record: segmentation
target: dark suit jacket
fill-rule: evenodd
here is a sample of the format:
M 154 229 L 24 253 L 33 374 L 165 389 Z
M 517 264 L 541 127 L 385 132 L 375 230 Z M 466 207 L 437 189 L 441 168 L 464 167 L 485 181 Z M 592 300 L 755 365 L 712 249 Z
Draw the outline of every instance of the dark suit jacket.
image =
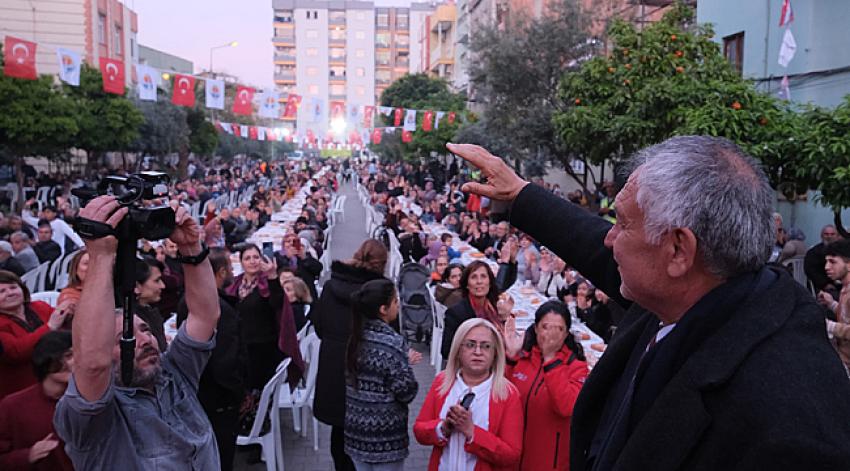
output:
M 784 273 L 777 271 L 777 279 L 757 296 L 749 295 L 719 328 L 705 338 L 671 378 L 633 429 L 612 469 L 617 470 L 704 470 L 757 469 L 786 470 L 809 469 L 847 469 L 850 462 L 850 401 L 839 399 L 850 397 L 850 380 L 826 337 L 824 319 L 813 298 Z M 534 185 L 527 185 L 513 204 L 511 222 L 555 252 L 628 310 L 615 338 L 589 376 L 576 403 L 571 428 L 571 471 L 590 470 L 587 455 L 607 398 L 620 377 L 639 338 L 648 324 L 658 322 L 652 313 L 618 295 L 620 280 L 611 251 L 602 245 L 610 224 L 578 207 Z M 540 213 L 539 207 L 546 207 L 552 210 Z

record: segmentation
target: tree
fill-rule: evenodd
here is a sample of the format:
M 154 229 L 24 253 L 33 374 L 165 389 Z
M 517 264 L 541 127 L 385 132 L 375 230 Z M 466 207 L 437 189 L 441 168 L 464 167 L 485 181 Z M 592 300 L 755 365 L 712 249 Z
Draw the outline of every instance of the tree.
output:
M 178 152 L 182 149 L 187 148 L 189 144 L 189 129 L 184 108 L 173 105 L 160 90 L 157 102 L 143 101 L 136 101 L 136 105 L 145 117 L 140 129 L 139 136 L 132 145 L 133 149 L 145 155 L 150 155 L 158 157 L 161 163 L 165 156 Z
M 465 99 L 463 95 L 450 91 L 448 85 L 444 80 L 430 77 L 424 74 L 413 74 L 404 76 L 388 87 L 381 95 L 381 105 L 396 108 L 417 109 L 417 128 L 410 143 L 402 143 L 400 129 L 394 134 L 384 135 L 381 144 L 371 146 L 372 150 L 386 159 L 405 159 L 409 160 L 430 157 L 432 153 L 445 154 L 445 146 L 454 136 L 458 128 L 465 105 Z M 422 126 L 424 114 L 428 109 L 434 111 L 431 131 L 423 131 Z M 436 125 L 436 111 L 455 112 L 457 116 L 454 123 L 449 124 L 447 115 Z M 394 117 L 383 117 L 386 126 L 392 126 Z
M 91 171 L 98 163 L 103 153 L 111 151 L 126 151 L 138 137 L 139 129 L 144 119 L 142 113 L 124 96 L 103 92 L 102 76 L 100 71 L 83 63 L 80 73 L 80 86 L 63 85 L 64 92 L 75 104 L 76 118 L 79 129 L 75 141 L 75 146 L 87 152 L 87 171 Z
M 14 161 L 18 187 L 19 205 L 23 204 L 23 162 L 25 156 L 37 156 L 54 157 L 70 147 L 78 128 L 75 118 L 74 103 L 65 96 L 54 84 L 53 77 L 44 75 L 33 81 L 7 77 L 0 72 L 0 154 L 10 157 Z M 0 70 L 5 62 L 0 48 Z
M 798 126 L 798 119 L 786 104 L 773 97 L 760 93 L 734 70 L 721 53 L 710 26 L 694 24 L 693 11 L 679 2 L 658 22 L 638 31 L 630 23 L 615 20 L 609 31 L 613 52 L 607 57 L 596 57 L 584 63 L 579 70 L 567 73 L 561 82 L 559 98 L 565 107 L 552 116 L 555 127 L 566 148 L 596 164 L 609 160 L 620 161 L 637 150 L 662 141 L 674 135 L 699 134 L 726 137 L 740 145 L 753 156 L 762 160 L 774 185 L 806 186 L 793 167 L 797 141 L 788 139 Z
M 558 84 L 565 72 L 575 69 L 583 58 L 592 50 L 594 43 L 587 32 L 587 16 L 574 0 L 560 0 L 552 3 L 547 14 L 535 19 L 520 16 L 504 30 L 494 26 L 481 28 L 472 38 L 471 47 L 473 58 L 469 72 L 474 89 L 473 100 L 484 108 L 482 121 L 475 125 L 483 135 L 498 136 L 507 142 L 507 152 L 499 155 L 513 160 L 518 170 L 522 161 L 549 159 L 561 164 L 570 173 L 569 161 L 575 156 L 563 150 L 552 124 L 551 115 L 564 107 L 557 94 Z M 585 182 L 572 174 L 580 184 Z

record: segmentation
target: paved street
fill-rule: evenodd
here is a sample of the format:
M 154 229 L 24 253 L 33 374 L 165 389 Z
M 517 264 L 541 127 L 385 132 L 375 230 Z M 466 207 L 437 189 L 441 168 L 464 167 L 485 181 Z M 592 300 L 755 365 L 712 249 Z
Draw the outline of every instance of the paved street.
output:
M 312 423 L 308 426 L 307 437 L 303 437 L 294 432 L 291 411 L 282 411 L 282 418 L 284 441 L 285 468 L 289 470 L 302 471 L 327 471 L 333 469 L 333 463 L 329 453 L 330 427 L 320 424 L 319 452 L 312 449 L 313 437 Z M 360 203 L 353 183 L 341 188 L 341 194 L 348 195 L 345 207 L 345 222 L 340 221 L 334 229 L 331 248 L 333 259 L 348 259 L 366 237 L 365 227 L 366 213 Z M 418 395 L 410 407 L 410 455 L 407 459 L 405 469 L 412 470 L 423 470 L 427 468 L 430 449 L 416 444 L 412 434 L 412 425 L 434 377 L 434 369 L 428 362 L 428 345 L 416 345 L 415 348 L 423 353 L 424 358 L 420 364 L 413 367 L 420 386 Z M 249 448 L 243 448 L 237 452 L 235 469 L 242 471 L 261 471 L 266 469 L 265 462 L 250 464 L 248 460 L 256 458 L 257 453 Z

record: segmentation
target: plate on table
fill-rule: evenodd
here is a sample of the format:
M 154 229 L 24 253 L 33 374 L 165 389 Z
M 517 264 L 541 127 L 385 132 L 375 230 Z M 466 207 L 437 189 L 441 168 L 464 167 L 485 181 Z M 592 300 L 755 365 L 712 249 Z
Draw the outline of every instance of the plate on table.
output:
M 590 346 L 592 350 L 594 350 L 600 352 L 604 352 L 607 346 L 603 343 L 595 343 Z
M 483 254 L 479 252 L 474 252 L 469 254 L 470 256 L 470 257 L 478 259 L 484 258 L 484 254 Z
M 578 332 L 574 335 L 581 341 L 585 341 L 590 340 L 590 335 L 584 332 Z
M 537 298 L 535 298 L 530 301 L 532 305 L 536 305 L 541 303 L 542 302 L 541 299 Z
M 536 291 L 534 288 L 530 287 L 522 287 L 524 288 L 520 288 L 520 293 L 524 295 L 531 295 L 537 292 Z
M 529 314 L 527 311 L 521 309 L 513 311 L 514 316 L 518 318 L 525 318 L 529 316 Z

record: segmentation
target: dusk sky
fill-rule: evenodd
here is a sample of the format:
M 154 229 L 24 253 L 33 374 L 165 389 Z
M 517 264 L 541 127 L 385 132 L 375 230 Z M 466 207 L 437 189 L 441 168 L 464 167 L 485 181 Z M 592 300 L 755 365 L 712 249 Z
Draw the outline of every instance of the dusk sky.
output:
M 125 4 L 137 12 L 139 20 L 138 43 L 193 61 L 196 73 L 209 69 L 210 48 L 233 41 L 238 41 L 238 47 L 217 49 L 213 54 L 213 67 L 216 72 L 224 72 L 237 76 L 241 82 L 262 88 L 273 85 L 273 47 L 271 41 L 273 33 L 271 0 L 243 0 L 238 2 L 218 0 L 124 0 Z

